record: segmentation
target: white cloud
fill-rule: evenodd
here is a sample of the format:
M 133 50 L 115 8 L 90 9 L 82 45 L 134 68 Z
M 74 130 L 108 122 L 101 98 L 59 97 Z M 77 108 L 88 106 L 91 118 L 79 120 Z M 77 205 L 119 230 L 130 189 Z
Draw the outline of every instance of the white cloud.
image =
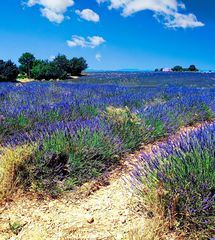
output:
M 99 15 L 90 9 L 85 9 L 81 11 L 79 10 L 77 10 L 75 11 L 78 16 L 83 19 L 89 21 L 95 22 L 99 22 L 100 20 L 100 19 Z
M 72 40 L 68 40 L 67 43 L 69 47 L 75 47 L 79 46 L 83 48 L 86 47 L 86 39 L 84 37 L 73 35 L 72 38 Z
M 42 16 L 46 17 L 50 22 L 61 23 L 64 19 L 64 15 L 59 13 L 57 13 L 47 8 L 42 8 L 44 9 L 41 9 Z
M 106 2 L 108 0 L 96 0 L 98 4 L 100 4 Z
M 88 37 L 89 42 L 92 47 L 95 47 L 100 45 L 104 43 L 105 41 L 102 37 L 98 36 L 94 36 L 92 37 Z
M 184 14 L 176 13 L 172 18 L 166 17 L 166 21 L 165 25 L 168 27 L 173 28 L 179 28 L 177 27 L 186 28 L 190 28 L 201 27 L 205 25 L 201 22 L 197 21 L 197 19 L 195 15 L 193 14 L 187 14 L 189 15 Z
M 79 47 L 77 46 L 84 48 L 94 48 L 104 43 L 105 41 L 102 37 L 98 36 L 94 36 L 85 38 L 81 36 L 73 35 L 71 40 L 68 40 L 67 43 L 69 47 Z
M 155 17 L 160 21 L 162 21 L 164 25 L 170 28 L 191 28 L 205 26 L 202 22 L 198 21 L 197 17 L 191 13 L 185 13 L 185 5 L 181 2 L 184 0 L 95 0 L 100 4 L 105 2 L 109 5 L 109 9 L 121 9 L 122 13 L 121 14 L 126 17 L 141 11 L 149 10 L 153 12 Z M 41 10 L 42 16 L 46 17 L 52 22 L 61 23 L 65 18 L 65 13 L 67 12 L 68 8 L 73 6 L 75 0 L 26 0 L 29 7 L 36 5 L 41 5 Z M 76 13 L 79 17 L 88 21 L 98 22 L 100 19 L 99 15 L 90 9 L 85 9 L 81 11 L 76 9 Z
M 28 0 L 27 4 L 30 8 L 31 7 L 35 5 L 39 5 L 43 8 L 40 9 L 42 14 L 42 16 L 46 17 L 49 21 L 53 22 L 60 23 L 65 19 L 65 16 L 64 15 L 68 8 L 74 5 L 74 1 L 72 0 Z
M 102 57 L 100 53 L 97 53 L 95 56 L 96 59 L 99 63 L 101 61 Z
M 158 16 L 162 16 L 164 20 L 164 23 L 167 27 L 172 28 L 191 28 L 204 26 L 203 22 L 198 21 L 195 15 L 190 13 L 191 14 L 186 14 L 180 13 L 180 10 L 184 10 L 185 9 L 185 5 L 180 1 L 180 2 L 176 0 L 98 0 L 96 1 L 100 4 L 104 2 L 108 2 L 109 4 L 109 9 L 122 9 L 122 15 L 126 17 L 140 11 L 149 10 L 155 13 L 154 17 L 158 18 Z

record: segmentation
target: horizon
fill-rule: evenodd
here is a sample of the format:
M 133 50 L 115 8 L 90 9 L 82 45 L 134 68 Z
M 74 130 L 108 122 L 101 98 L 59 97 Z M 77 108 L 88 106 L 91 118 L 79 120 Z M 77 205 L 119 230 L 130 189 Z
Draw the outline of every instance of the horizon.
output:
M 201 71 L 215 70 L 215 49 L 212 44 L 215 40 L 215 18 L 213 11 L 215 4 L 208 0 L 204 1 L 204 4 L 201 0 L 181 1 L 171 0 L 167 1 L 147 0 L 122 0 L 121 2 L 114 0 L 95 0 L 88 3 L 82 0 L 20 0 L 15 2 L 14 0 L 9 0 L 1 4 L 0 12 L 2 17 L 0 25 L 1 44 L 0 49 L 1 54 L 0 59 L 9 60 L 16 62 L 23 52 L 30 52 L 34 54 L 36 58 L 43 59 L 51 59 L 59 53 L 65 54 L 69 57 L 82 56 L 87 60 L 89 67 L 88 71 L 117 71 L 121 70 L 152 71 L 156 68 L 171 67 L 178 65 L 186 67 L 194 63 Z
M 128 69 L 130 68 L 126 69 L 96 69 L 88 68 L 83 72 L 99 72 L 97 73 L 102 72 L 156 72 L 155 69 Z M 192 73 L 198 73 L 211 72 L 215 72 L 215 68 L 213 69 L 203 69 L 199 68 L 197 72 L 191 72 Z M 181 72 L 187 73 L 191 71 L 185 71 Z M 158 71 L 158 73 L 161 72 L 163 71 Z M 179 73 L 177 72 L 171 72 L 174 73 Z M 171 67 L 166 67 L 169 68 L 173 68 Z M 164 68 L 166 68 L 165 66 Z M 164 71 L 163 73 L 165 73 Z

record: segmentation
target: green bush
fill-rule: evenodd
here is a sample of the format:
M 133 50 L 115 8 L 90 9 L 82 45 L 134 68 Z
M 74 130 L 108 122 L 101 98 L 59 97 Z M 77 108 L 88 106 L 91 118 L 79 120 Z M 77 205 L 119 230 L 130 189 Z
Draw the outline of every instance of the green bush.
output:
M 61 55 L 59 54 L 58 56 L 54 58 L 53 62 L 55 65 L 57 67 L 61 69 L 67 73 L 71 72 L 70 71 L 70 62 L 65 55 Z
M 69 73 L 72 75 L 80 75 L 82 71 L 84 71 L 88 66 L 85 59 L 83 57 L 79 58 L 75 58 L 77 57 L 73 58 L 69 61 Z
M 52 61 L 35 60 L 32 67 L 31 74 L 34 79 L 40 80 L 45 79 L 45 80 L 56 79 L 66 79 L 68 75 L 68 74 L 73 75 L 80 75 L 82 71 L 86 69 L 87 67 L 86 60 L 82 58 L 73 58 L 72 60 L 68 60 L 65 55 L 59 55 Z
M 53 61 L 54 65 L 58 67 L 64 71 L 68 74 L 75 75 L 80 75 L 82 71 L 84 71 L 88 66 L 85 59 L 82 57 L 79 58 L 75 57 L 70 60 L 64 55 L 60 55 L 60 53 Z
M 34 61 L 32 69 L 32 77 L 35 79 L 40 80 L 61 79 L 65 79 L 66 77 L 66 72 L 62 69 L 60 67 L 56 66 L 54 62 L 45 61 L 41 60 L 38 60 Z
M 186 135 L 182 135 L 176 142 L 169 142 L 160 146 L 153 150 L 153 154 L 142 154 L 143 165 L 132 174 L 133 180 L 137 179 L 141 183 L 136 185 L 142 198 L 147 210 L 156 214 L 158 212 L 169 220 L 169 227 L 181 230 L 188 234 L 186 239 L 209 239 L 213 234 L 215 206 L 214 203 L 215 198 L 214 187 L 215 176 L 214 171 L 214 125 L 209 125 L 204 128 L 192 132 Z M 194 238 L 194 234 L 199 238 Z
M 44 139 L 40 146 L 35 152 L 33 157 L 24 162 L 18 169 L 18 175 L 19 183 L 27 189 L 32 188 L 37 191 L 46 192 L 54 196 L 60 193 L 61 191 L 73 188 L 76 185 L 84 183 L 84 182 L 100 175 L 109 166 L 115 162 L 117 157 L 121 152 L 121 148 L 120 143 L 109 137 L 105 132 L 99 131 L 92 131 L 89 129 L 79 129 L 73 137 L 65 136 L 64 132 L 57 132 L 50 136 Z
M 16 79 L 18 75 L 19 72 L 17 66 L 11 61 L 10 60 L 5 62 L 6 61 L 0 60 L 0 82 L 3 81 L 16 81 Z
M 111 106 L 106 109 L 106 110 L 104 114 L 112 126 L 114 131 L 116 135 L 118 135 L 122 138 L 123 144 L 123 148 L 126 150 L 131 150 L 137 147 L 140 143 L 145 141 L 148 137 L 147 130 L 145 125 L 142 119 L 136 114 L 131 112 L 129 108 L 125 107 L 126 108 L 116 108 Z

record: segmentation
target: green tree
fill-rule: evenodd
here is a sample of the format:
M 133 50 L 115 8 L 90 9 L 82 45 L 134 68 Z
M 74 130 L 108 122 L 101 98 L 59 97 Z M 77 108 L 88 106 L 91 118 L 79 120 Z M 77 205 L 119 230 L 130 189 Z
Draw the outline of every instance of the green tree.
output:
M 171 69 L 175 72 L 182 72 L 183 71 L 183 67 L 181 66 L 176 66 Z
M 20 66 L 20 71 L 26 73 L 29 78 L 31 78 L 31 72 L 33 64 L 33 63 L 35 60 L 35 59 L 34 55 L 28 52 L 27 52 L 23 54 L 22 55 L 19 59 L 20 60 L 18 60 L 21 65 Z
M 195 65 L 190 65 L 190 68 L 189 66 L 188 71 L 196 72 L 199 71 L 196 67 Z
M 41 60 L 38 60 L 34 61 L 32 69 L 32 77 L 35 79 L 39 80 L 46 79 L 44 80 L 57 79 L 65 79 L 67 74 L 66 73 L 64 70 L 57 66 L 56 66 L 54 62 L 50 62 L 46 60 L 47 61 Z
M 58 56 L 54 58 L 53 63 L 58 67 L 65 71 L 67 73 L 69 72 L 69 68 L 70 62 L 65 55 L 63 55 L 59 54 Z
M 0 60 L 0 81 L 16 81 L 16 79 L 18 75 L 19 72 L 17 67 L 11 60 L 4 62 L 6 61 Z
M 79 58 L 75 57 L 71 59 L 70 62 L 69 69 L 69 73 L 72 75 L 80 75 L 82 71 L 84 71 L 88 66 L 87 62 L 86 61 L 83 57 L 81 57 Z
M 74 58 L 70 60 L 64 55 L 59 54 L 57 57 L 55 57 L 53 61 L 43 60 L 38 60 L 30 53 L 25 53 L 20 57 L 19 61 L 21 65 L 20 68 L 21 72 L 25 72 L 28 76 L 38 80 L 46 79 L 44 80 L 57 79 L 66 79 L 69 74 L 72 75 L 80 75 L 82 71 L 86 69 L 88 66 L 85 59 L 83 57 L 79 58 L 74 57 Z

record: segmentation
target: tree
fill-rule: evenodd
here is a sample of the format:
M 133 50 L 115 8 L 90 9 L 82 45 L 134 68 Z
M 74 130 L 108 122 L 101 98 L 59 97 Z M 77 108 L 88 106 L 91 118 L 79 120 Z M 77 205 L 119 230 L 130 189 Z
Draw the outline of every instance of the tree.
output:
M 4 62 L 6 61 L 0 60 L 0 81 L 16 81 L 16 79 L 18 75 L 19 72 L 17 67 L 11 60 Z
M 86 61 L 83 57 L 78 58 L 76 57 L 72 58 L 70 61 L 69 70 L 68 74 L 69 73 L 72 75 L 80 75 L 82 71 L 84 71 L 88 66 L 88 65 Z
M 60 55 L 60 54 L 56 57 L 55 57 L 53 61 L 43 60 L 38 60 L 30 53 L 24 53 L 19 59 L 20 64 L 21 64 L 20 68 L 21 72 L 23 72 L 27 74 L 29 78 L 31 77 L 35 79 L 41 80 L 43 79 L 47 80 L 52 79 L 66 79 L 68 75 L 80 75 L 82 71 L 86 69 L 88 66 L 85 59 L 81 57 L 82 58 L 74 58 L 70 60 L 64 55 Z
M 181 66 L 176 66 L 171 69 L 175 72 L 182 72 L 183 71 L 183 67 Z
M 54 58 L 53 63 L 58 67 L 65 71 L 66 73 L 69 72 L 69 68 L 70 62 L 65 55 L 61 55 L 59 54 L 58 56 Z
M 47 61 L 41 60 L 38 60 L 34 61 L 32 69 L 32 77 L 35 79 L 39 80 L 46 79 L 44 80 L 57 79 L 65 79 L 67 74 L 66 73 L 64 70 L 57 66 L 56 66 L 54 62 L 50 62 L 46 60 Z
M 31 72 L 33 64 L 33 63 L 35 60 L 35 59 L 34 55 L 28 52 L 27 52 L 23 54 L 22 55 L 19 59 L 20 60 L 18 60 L 21 65 L 20 66 L 20 71 L 26 73 L 29 78 L 31 78 Z
M 188 71 L 194 72 L 199 71 L 196 67 L 195 65 L 190 65 L 190 68 L 189 66 Z

